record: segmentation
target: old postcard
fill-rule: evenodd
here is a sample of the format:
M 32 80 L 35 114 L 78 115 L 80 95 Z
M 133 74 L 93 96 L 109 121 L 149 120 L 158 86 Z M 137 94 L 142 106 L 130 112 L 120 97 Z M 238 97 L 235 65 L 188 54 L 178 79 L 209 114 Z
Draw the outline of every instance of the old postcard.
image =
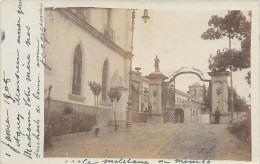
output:
M 257 1 L 127 1 L 49 1 L 20 1 L 3 1 L 1 5 L 1 144 L 1 163 L 17 163 L 19 159 L 25 163 L 65 163 L 96 164 L 129 163 L 133 164 L 190 163 L 260 163 L 259 90 L 259 6 Z

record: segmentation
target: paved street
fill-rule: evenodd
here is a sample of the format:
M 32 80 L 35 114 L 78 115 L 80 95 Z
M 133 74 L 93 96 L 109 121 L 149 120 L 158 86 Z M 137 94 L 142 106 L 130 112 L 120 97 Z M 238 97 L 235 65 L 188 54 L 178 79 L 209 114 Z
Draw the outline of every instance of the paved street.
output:
M 53 147 L 48 149 L 45 153 L 45 157 L 63 157 L 70 156 L 68 157 L 109 158 L 119 158 L 123 157 L 140 158 L 155 158 L 162 159 L 160 158 L 171 159 L 175 158 L 188 159 L 200 159 L 223 160 L 250 160 L 250 146 L 242 142 L 227 131 L 227 125 L 197 124 L 171 124 L 155 123 L 156 119 L 152 119 L 147 123 L 140 123 L 131 129 L 126 129 L 122 127 L 119 128 L 118 132 L 113 132 L 113 127 L 107 127 L 100 130 L 99 137 L 94 137 L 93 134 L 87 133 L 81 133 L 61 136 L 53 142 Z

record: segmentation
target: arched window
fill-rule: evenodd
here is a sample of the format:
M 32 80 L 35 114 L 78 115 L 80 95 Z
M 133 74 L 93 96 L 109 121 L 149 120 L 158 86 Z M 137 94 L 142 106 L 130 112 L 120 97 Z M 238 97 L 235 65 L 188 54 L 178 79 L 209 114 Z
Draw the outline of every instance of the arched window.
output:
M 74 54 L 73 69 L 73 76 L 72 89 L 72 93 L 75 94 L 80 95 L 81 91 L 81 80 L 82 64 L 82 54 L 80 48 L 80 46 L 78 45 L 75 50 Z
M 107 89 L 108 85 L 107 87 L 108 83 L 107 85 L 108 77 L 108 59 L 106 59 L 103 65 L 102 81 L 102 100 L 105 101 L 107 100 Z

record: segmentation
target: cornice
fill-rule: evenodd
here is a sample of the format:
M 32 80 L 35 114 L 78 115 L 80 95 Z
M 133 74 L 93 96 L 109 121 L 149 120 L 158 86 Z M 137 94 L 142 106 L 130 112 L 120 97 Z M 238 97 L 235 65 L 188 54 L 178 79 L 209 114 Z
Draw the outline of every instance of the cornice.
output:
M 69 9 L 55 9 L 57 10 L 63 15 L 71 20 L 88 32 L 94 37 L 98 39 L 108 46 L 109 47 L 124 57 L 127 58 L 131 59 L 133 55 L 131 52 L 127 52 L 124 50 L 119 46 L 115 43 L 107 38 L 105 35 L 98 31 L 98 30 L 88 23 L 80 18 L 74 13 Z
M 190 97 L 190 95 L 185 92 L 181 91 L 182 90 L 175 89 L 175 92 L 180 94 L 181 95 L 188 97 Z

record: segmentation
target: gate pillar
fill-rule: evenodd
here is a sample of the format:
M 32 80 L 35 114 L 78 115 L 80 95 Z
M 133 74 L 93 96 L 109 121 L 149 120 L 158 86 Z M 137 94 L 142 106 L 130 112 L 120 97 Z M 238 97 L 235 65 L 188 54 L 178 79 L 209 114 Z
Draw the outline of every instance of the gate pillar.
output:
M 227 77 L 229 74 L 230 73 L 226 71 L 224 72 L 210 72 L 208 73 L 211 77 L 211 115 L 210 119 L 211 123 L 215 122 L 215 112 L 217 109 L 217 107 L 220 111 L 220 120 L 219 120 L 221 124 L 228 124 L 230 121 L 230 113 L 228 110 L 228 90 Z
M 162 115 L 162 88 L 163 90 L 162 85 L 165 79 L 167 79 L 167 77 L 163 74 L 160 72 L 152 72 L 149 76 L 149 100 L 150 104 L 152 107 L 152 114 L 155 115 Z

